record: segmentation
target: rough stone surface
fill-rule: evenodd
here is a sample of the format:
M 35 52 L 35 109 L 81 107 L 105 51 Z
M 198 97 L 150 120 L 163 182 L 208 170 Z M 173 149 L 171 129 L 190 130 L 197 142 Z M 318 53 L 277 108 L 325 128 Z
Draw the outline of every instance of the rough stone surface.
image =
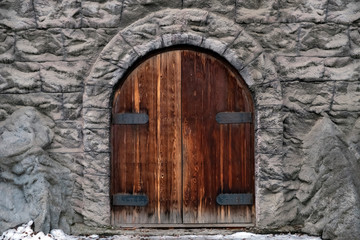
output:
M 67 168 L 49 156 L 46 150 L 51 143 L 54 136 L 53 130 L 55 123 L 49 118 L 38 112 L 35 108 L 29 107 L 24 107 L 16 111 L 4 121 L 0 123 L 0 138 L 1 142 L 0 149 L 0 177 L 1 175 L 0 187 L 2 194 L 0 209 L 0 231 L 3 231 L 12 226 L 20 224 L 24 221 L 33 219 L 35 223 L 35 231 L 41 230 L 47 232 L 52 228 L 62 228 L 66 231 L 70 231 L 70 224 L 72 224 L 72 209 L 70 206 L 70 199 L 72 194 L 73 188 L 72 172 Z
M 276 0 L 222 0 L 201 1 L 187 0 L 62 0 L 5 0 L 0 3 L 0 136 L 8 141 L 0 140 L 0 190 L 8 195 L 0 200 L 0 232 L 32 218 L 37 222 L 36 227 L 46 232 L 49 228 L 60 227 L 69 232 L 73 222 L 93 226 L 110 226 L 110 199 L 109 195 L 111 98 L 114 90 L 133 63 L 153 50 L 180 45 L 202 48 L 215 52 L 231 64 L 242 76 L 252 92 L 255 105 L 256 220 L 257 228 L 283 230 L 294 229 L 321 236 L 326 239 L 355 239 L 360 235 L 359 198 L 360 127 L 360 6 L 359 0 L 298 0 L 294 1 Z M 19 119 L 28 119 L 26 124 Z M 31 178 L 36 182 L 29 184 Z

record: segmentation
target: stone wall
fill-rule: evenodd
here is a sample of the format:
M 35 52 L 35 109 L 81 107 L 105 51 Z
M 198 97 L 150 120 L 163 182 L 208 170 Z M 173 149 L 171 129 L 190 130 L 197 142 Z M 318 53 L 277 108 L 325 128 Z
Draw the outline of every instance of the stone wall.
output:
M 34 218 L 37 229 L 47 231 L 51 228 L 60 227 L 69 232 L 74 223 L 84 223 L 90 226 L 109 226 L 109 136 L 110 98 L 114 87 L 130 65 L 150 51 L 180 44 L 189 45 L 211 50 L 222 56 L 241 73 L 253 94 L 256 107 L 256 227 L 264 229 L 295 229 L 333 239 L 354 239 L 360 235 L 360 181 L 359 177 L 360 165 L 360 5 L 358 0 L 281 1 L 202 0 L 116 0 L 106 1 L 72 0 L 57 1 L 47 0 L 5 0 L 0 3 L 0 190 L 6 194 L 6 200 L 0 199 L 0 231 Z

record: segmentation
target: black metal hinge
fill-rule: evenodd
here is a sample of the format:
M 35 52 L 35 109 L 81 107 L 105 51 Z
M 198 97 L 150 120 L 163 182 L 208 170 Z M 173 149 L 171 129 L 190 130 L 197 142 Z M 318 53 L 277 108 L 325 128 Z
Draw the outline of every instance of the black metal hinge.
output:
M 216 199 L 216 202 L 220 205 L 252 205 L 253 203 L 253 194 L 249 193 L 242 193 L 240 194 L 219 194 Z
M 220 124 L 228 124 L 247 123 L 251 123 L 252 121 L 252 113 L 250 112 L 220 112 L 216 114 L 216 121 Z
M 148 203 L 148 197 L 145 195 L 141 195 L 123 194 L 116 194 L 114 195 L 113 196 L 113 203 L 111 203 L 115 206 L 146 206 Z
M 113 124 L 128 124 L 132 125 L 139 124 L 145 124 L 149 121 L 149 117 L 148 116 L 146 113 L 121 113 L 113 116 Z

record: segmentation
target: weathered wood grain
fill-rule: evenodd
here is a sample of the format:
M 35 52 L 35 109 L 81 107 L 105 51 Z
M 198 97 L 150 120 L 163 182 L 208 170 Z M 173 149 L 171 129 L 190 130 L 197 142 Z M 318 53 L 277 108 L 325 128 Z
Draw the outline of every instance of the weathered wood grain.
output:
M 115 92 L 112 112 L 113 116 L 119 113 L 146 113 L 149 117 L 147 124 L 129 125 L 120 125 L 112 124 L 111 129 L 112 152 L 111 171 L 111 194 L 145 194 L 149 200 L 148 204 L 142 207 L 132 206 L 112 206 L 112 224 L 119 226 L 123 224 L 199 224 L 250 223 L 254 221 L 254 205 L 246 206 L 221 206 L 216 203 L 216 197 L 222 193 L 254 193 L 254 129 L 253 122 L 237 124 L 219 124 L 216 120 L 216 113 L 223 112 L 254 112 L 251 96 L 243 80 L 227 65 L 208 54 L 187 50 L 176 50 L 155 55 L 144 61 L 129 75 Z
M 254 206 L 221 206 L 216 203 L 216 196 L 221 193 L 253 193 L 254 178 L 253 169 L 253 158 L 251 145 L 253 144 L 253 123 L 229 124 L 220 124 L 216 122 L 216 113 L 221 112 L 253 112 L 250 94 L 246 93 L 246 88 L 242 80 L 233 73 L 231 69 L 215 58 L 205 54 L 192 51 L 182 51 L 182 103 L 183 165 L 184 180 L 183 199 L 183 223 L 248 223 L 253 221 L 252 214 Z
M 148 114 L 149 120 L 147 124 L 139 125 L 112 125 L 112 154 L 111 177 L 111 194 L 122 193 L 137 194 L 146 194 L 150 200 L 146 207 L 122 207 L 112 206 L 112 222 L 115 226 L 124 223 L 181 223 L 182 200 L 181 185 L 181 129 L 180 86 L 181 82 L 180 65 L 180 52 L 170 52 L 155 56 L 145 61 L 130 74 L 115 94 L 112 114 L 127 112 L 132 113 L 142 112 Z

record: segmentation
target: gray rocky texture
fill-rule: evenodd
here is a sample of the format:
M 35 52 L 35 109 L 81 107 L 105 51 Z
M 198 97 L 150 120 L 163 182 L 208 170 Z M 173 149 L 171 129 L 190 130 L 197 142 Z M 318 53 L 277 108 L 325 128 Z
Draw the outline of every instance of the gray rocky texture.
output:
M 324 57 L 331 56 L 348 56 L 349 52 L 349 46 L 348 27 L 335 24 L 318 24 L 310 23 L 308 24 L 302 24 L 300 32 L 300 47 L 299 51 L 302 56 L 315 56 L 319 57 L 324 56 Z
M 9 28 L 15 30 L 35 28 L 37 27 L 36 17 L 32 2 L 31 0 L 5 0 L 0 3 L 0 26 L 3 28 Z
M 39 64 L 35 63 L 27 63 L 18 62 L 10 64 L 0 64 L 2 70 L 0 73 L 0 91 L 3 93 L 21 93 L 40 92 L 42 84 L 40 74 L 40 68 Z
M 313 234 L 320 235 L 325 239 L 356 239 L 359 234 L 360 215 L 359 196 L 359 177 L 357 173 L 360 169 L 360 142 L 358 137 L 353 137 L 359 135 L 359 124 L 360 114 L 357 107 L 360 103 L 359 92 L 360 81 L 336 81 L 331 82 L 300 82 L 284 83 L 284 108 L 285 112 L 284 127 L 284 146 L 286 150 L 283 160 L 282 177 L 282 181 L 276 182 L 280 189 L 281 202 L 277 202 L 275 214 L 284 213 L 289 203 L 293 204 L 293 216 L 285 218 L 274 218 L 281 221 L 267 223 L 271 225 L 279 226 L 288 221 L 301 226 L 303 231 Z M 343 107 L 333 110 L 338 103 Z M 311 92 L 316 90 L 316 94 Z M 335 101 L 338 97 L 340 101 Z
M 153 50 L 178 45 L 187 45 L 208 49 L 221 55 L 240 72 L 253 94 L 256 112 L 256 225 L 261 228 L 290 229 L 297 226 L 310 233 L 321 234 L 326 238 L 351 239 L 351 220 L 358 224 L 358 208 L 350 206 L 358 196 L 349 163 L 356 165 L 359 161 L 360 151 L 359 134 L 360 98 L 360 44 L 359 40 L 360 12 L 358 0 L 241 1 L 143 0 L 67 0 L 63 1 L 25 0 L 6 0 L 0 2 L 0 121 L 6 121 L 15 112 L 25 106 L 30 106 L 53 119 L 51 131 L 55 134 L 50 144 L 24 159 L 32 159 L 36 156 L 61 165 L 60 171 L 70 172 L 72 193 L 69 202 L 70 213 L 60 221 L 85 223 L 90 226 L 110 225 L 108 186 L 110 162 L 109 143 L 109 126 L 112 91 L 126 71 L 134 62 Z M 26 195 L 21 187 L 1 182 L 1 188 L 13 193 L 2 205 L 10 209 L 13 198 L 24 204 Z M 341 182 L 346 190 L 332 191 L 331 181 Z M 333 166 L 342 167 L 338 174 L 326 174 Z M 312 153 L 318 146 L 324 146 L 332 155 L 325 152 Z M 17 210 L 29 219 L 30 214 L 25 207 Z M 321 166 L 315 175 L 306 166 Z M 315 209 L 322 209 L 314 214 L 308 214 Z M 344 208 L 336 208 L 344 201 Z M 59 224 L 66 230 L 67 224 Z M 14 216 L 14 222 L 21 221 Z M 325 202 L 332 196 L 333 201 Z M 344 198 L 336 200 L 342 194 Z
M 267 0 L 253 1 L 248 1 L 236 0 L 236 22 L 243 23 L 247 23 L 258 22 L 265 23 L 270 22 L 268 23 L 274 22 L 276 21 L 278 13 L 277 9 L 278 7 L 278 1 L 274 0 L 266 1 Z
M 69 200 L 71 197 L 73 189 L 73 177 L 70 170 L 54 159 L 50 157 L 46 150 L 51 143 L 54 137 L 54 133 L 53 129 L 55 124 L 51 119 L 38 112 L 35 108 L 29 107 L 24 107 L 16 111 L 4 121 L 0 122 L 0 187 L 2 194 L 0 209 L 0 231 L 3 231 L 13 226 L 33 219 L 35 223 L 35 230 L 47 232 L 53 228 L 61 228 L 69 232 L 73 213 Z
M 83 14 L 81 10 L 82 1 L 74 0 L 54 1 L 56 0 L 33 0 L 32 2 L 34 10 L 37 27 L 44 29 L 52 27 L 67 28 L 77 28 L 81 26 Z
M 296 196 L 303 206 L 299 213 L 304 220 L 304 231 L 313 234 L 321 234 L 324 239 L 356 239 L 360 233 L 360 178 L 358 173 L 360 169 L 359 158 L 356 158 L 349 148 L 349 143 L 345 141 L 346 137 L 342 131 L 326 116 L 317 121 L 315 125 L 305 137 L 303 146 L 305 155 L 305 164 L 302 165 L 298 177 L 301 183 Z M 354 134 L 359 135 L 359 128 Z
M 83 77 L 86 72 L 88 63 L 85 61 L 70 62 L 60 61 L 58 62 L 45 62 L 40 64 L 40 70 L 39 77 L 41 77 L 41 84 L 42 91 L 47 92 L 52 92 L 56 93 L 63 92 L 67 93 L 76 92 L 82 92 L 83 88 Z M 28 82 L 28 79 L 24 80 Z
M 354 0 L 329 0 L 328 5 L 328 12 L 326 20 L 329 21 L 346 24 L 350 23 L 355 22 L 359 23 L 360 17 L 360 5 L 358 1 Z

